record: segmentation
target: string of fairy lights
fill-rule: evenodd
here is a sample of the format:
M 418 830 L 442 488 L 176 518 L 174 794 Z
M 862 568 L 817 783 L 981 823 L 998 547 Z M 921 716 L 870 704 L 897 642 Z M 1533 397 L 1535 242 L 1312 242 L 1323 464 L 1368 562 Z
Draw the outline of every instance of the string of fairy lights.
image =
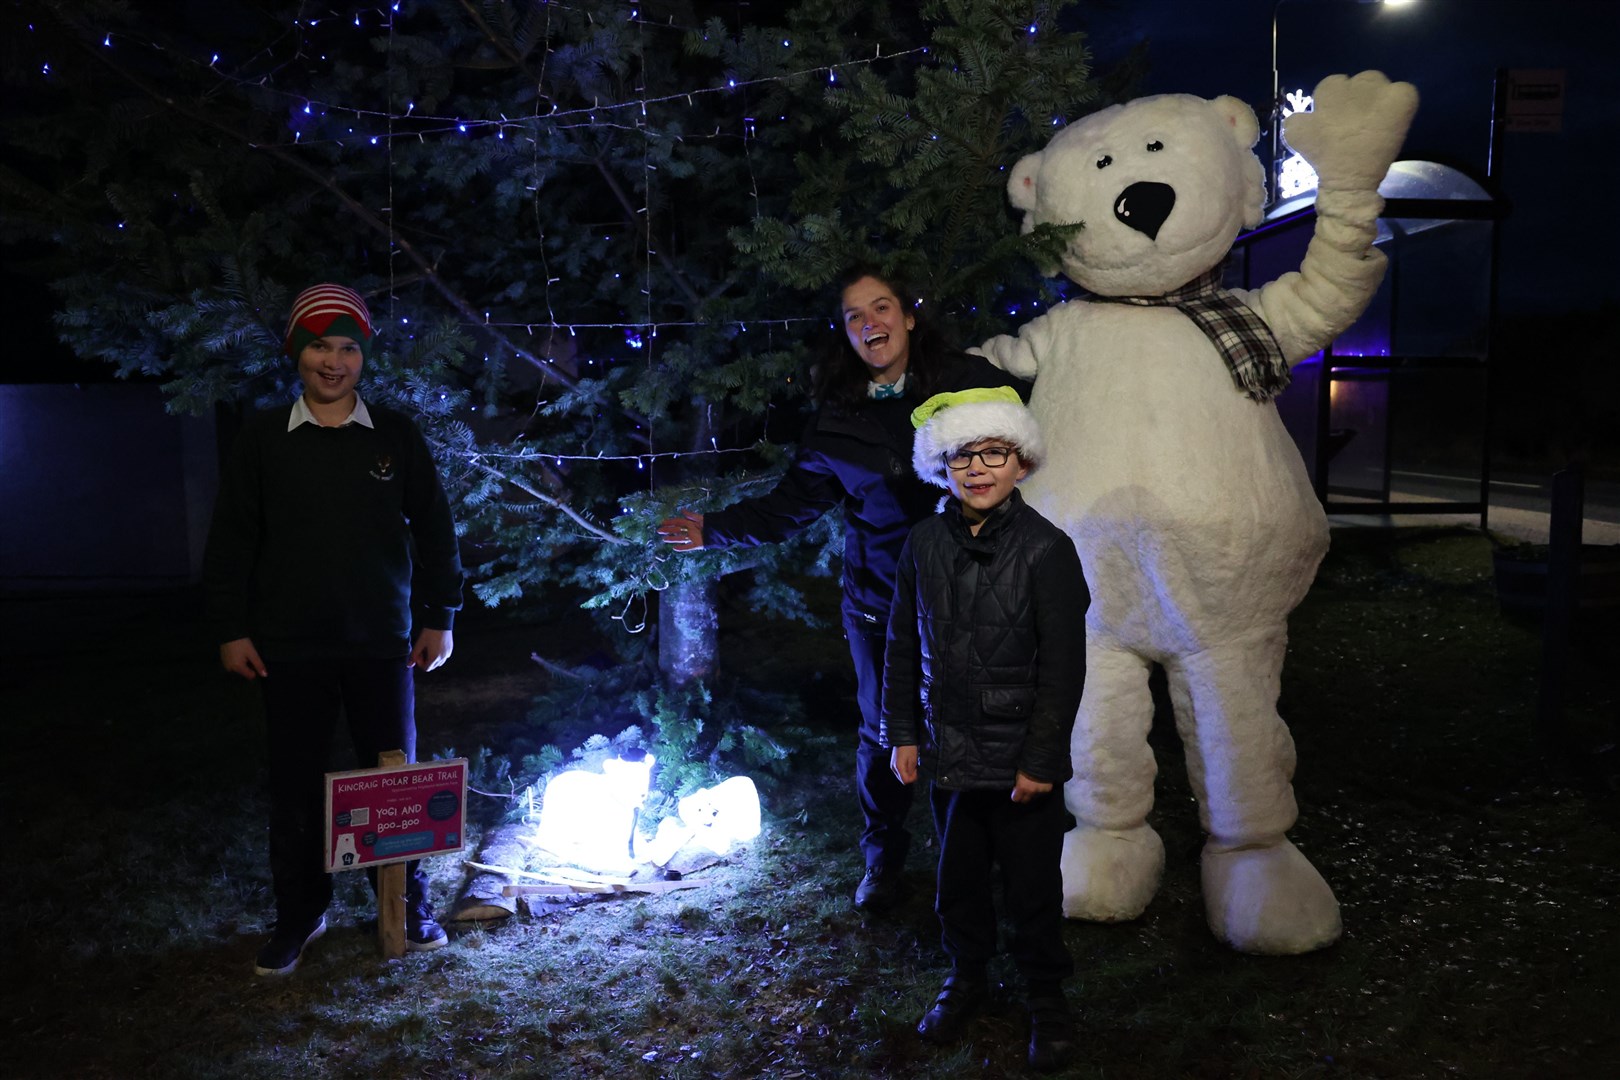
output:
M 736 95 L 742 106 L 740 136 L 745 156 L 756 122 L 741 91 L 814 77 L 837 85 L 840 75 L 865 66 L 928 53 L 927 45 L 886 52 L 877 44 L 872 56 L 804 67 L 790 72 L 741 79 L 729 73 L 721 83 L 649 95 L 644 66 L 638 69 L 633 97 L 563 109 L 543 91 L 550 49 L 541 48 L 534 109 L 523 116 L 467 117 L 420 110 L 409 100 L 401 111 L 394 97 L 395 21 L 404 4 L 397 2 L 347 15 L 330 10 L 326 15 L 292 20 L 300 57 L 310 43 L 304 32 L 334 21 L 349 21 L 355 28 L 365 30 L 369 13 L 375 28 L 387 34 L 387 107 L 377 109 L 325 100 L 276 87 L 269 77 L 238 74 L 270 47 L 234 70 L 217 51 L 204 60 L 136 35 L 106 32 L 100 44 L 109 50 L 124 41 L 161 53 L 164 61 L 204 67 L 222 83 L 289 101 L 289 112 L 311 117 L 351 116 L 356 126 L 331 137 L 306 139 L 298 127 L 280 147 L 327 145 L 383 147 L 386 155 L 388 206 L 380 208 L 389 232 L 389 320 L 394 326 L 409 325 L 395 310 L 396 258 L 401 254 L 394 235 L 395 143 L 401 138 L 460 137 L 492 132 L 503 141 L 510 133 L 531 138 L 536 176 L 542 168 L 541 132 L 608 126 L 639 133 L 643 141 L 644 204 L 637 212 L 641 225 L 643 317 L 639 320 L 561 319 L 553 305 L 551 287 L 558 279 L 542 264 L 545 319 L 496 320 L 486 311 L 482 326 L 495 330 L 551 333 L 612 330 L 623 331 L 627 348 L 640 351 L 649 367 L 653 364 L 652 344 L 662 329 L 733 325 L 743 333 L 754 327 L 787 329 L 805 323 L 836 325 L 823 315 L 722 320 L 659 320 L 654 317 L 651 147 L 654 139 L 675 137 L 649 123 L 649 106 L 693 105 L 711 95 Z M 756 452 L 756 447 L 719 448 L 712 439 L 710 449 L 666 452 L 652 448 L 639 454 L 561 454 L 524 450 L 515 454 L 486 456 L 553 462 L 635 462 L 641 470 L 654 461 L 704 455 Z M 644 17 L 639 6 L 628 5 L 625 21 L 635 27 L 638 55 L 645 55 L 647 33 L 651 30 L 705 33 L 702 29 Z M 550 41 L 552 12 L 584 10 L 546 0 L 542 41 Z M 712 134 L 681 132 L 680 138 L 739 138 L 738 132 L 722 132 L 718 125 Z M 758 185 L 749 155 L 750 193 L 758 213 Z M 47 78 L 52 72 L 47 61 L 41 69 Z
M 164 54 L 164 60 L 205 67 L 223 83 L 286 99 L 296 111 L 308 116 L 339 114 L 379 123 L 380 130 L 350 130 L 343 136 L 304 140 L 302 130 L 293 130 L 293 139 L 278 146 L 367 145 L 391 149 L 395 140 L 452 133 L 469 134 L 493 129 L 498 137 L 531 127 L 556 131 L 608 126 L 637 131 L 648 139 L 668 136 L 647 123 L 649 106 L 686 102 L 693 105 L 698 98 L 819 76 L 837 84 L 840 72 L 929 52 L 927 45 L 885 53 L 879 43 L 870 57 L 806 67 L 782 74 L 742 79 L 728 75 L 723 85 L 695 87 L 659 95 L 647 95 L 644 72 L 639 73 L 636 97 L 564 109 L 553 102 L 549 111 L 541 108 L 542 93 L 536 92 L 536 109 L 528 116 L 470 117 L 417 111 L 414 100 L 399 111 L 392 101 L 394 79 L 390 78 L 388 108 L 376 109 L 324 100 L 304 93 L 279 89 L 263 77 L 245 77 L 228 70 L 220 53 L 211 53 L 206 63 L 156 42 L 127 33 L 105 33 L 101 44 L 108 49 L 125 40 Z M 482 325 L 492 328 L 570 330 L 615 328 L 654 331 L 660 328 L 711 325 L 705 320 L 653 320 L 608 322 L 558 319 L 548 303 L 546 320 L 494 321 L 486 317 Z M 701 29 L 640 17 L 640 8 L 630 7 L 627 19 L 642 35 L 647 28 L 702 33 Z M 394 16 L 401 11 L 402 2 L 372 10 L 389 39 L 388 64 L 393 63 Z M 823 317 L 776 317 L 726 321 L 739 326 L 826 322 Z M 293 19 L 293 27 L 310 28 L 346 18 L 333 11 L 327 18 Z M 681 140 L 740 137 L 717 130 L 709 134 L 682 132 Z M 602 117 L 625 111 L 636 113 L 632 125 L 616 124 Z M 743 114 L 741 137 L 745 145 L 757 119 Z M 549 19 L 551 10 L 578 10 L 549 0 L 543 4 Z M 361 14 L 347 17 L 355 28 L 365 28 Z M 540 80 L 543 84 L 548 55 L 542 49 Z M 650 238 L 651 223 L 644 220 L 643 231 Z M 395 128 L 408 122 L 413 125 L 408 131 Z M 539 141 L 532 139 L 539 164 Z M 50 75 L 50 63 L 44 63 L 43 74 Z M 394 170 L 391 151 L 388 158 L 391 174 Z M 645 254 L 650 267 L 650 241 Z M 750 193 L 757 203 L 757 187 Z M 423 122 L 442 126 L 422 127 Z

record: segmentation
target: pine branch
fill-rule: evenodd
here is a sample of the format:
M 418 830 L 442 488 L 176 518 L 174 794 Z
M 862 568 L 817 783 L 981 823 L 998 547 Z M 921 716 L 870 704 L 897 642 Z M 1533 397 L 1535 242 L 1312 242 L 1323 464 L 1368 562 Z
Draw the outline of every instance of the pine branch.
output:
M 499 329 L 484 325 L 477 310 L 438 273 L 436 267 L 406 239 L 352 196 L 332 178 L 279 146 L 254 142 L 233 127 L 179 101 L 113 61 L 105 50 L 92 48 L 85 44 L 82 35 L 70 33 L 69 37 L 77 48 L 156 101 L 180 115 L 273 158 L 327 191 L 356 218 L 377 234 L 398 247 L 417 268 L 423 280 L 433 287 L 464 319 L 514 355 L 567 386 L 577 386 L 576 378 L 525 348 Z M 626 411 L 627 418 L 646 427 L 647 418 Z
M 505 38 L 495 32 L 476 10 L 471 0 L 461 0 L 462 5 L 473 18 L 475 24 L 492 46 L 502 53 L 516 67 L 541 86 L 540 75 L 529 70 L 526 57 L 519 54 Z M 642 214 L 637 211 L 619 181 L 600 154 L 589 157 L 605 183 L 618 202 L 624 215 L 623 223 L 633 227 L 637 225 Z M 702 298 L 661 245 L 653 253 L 672 281 L 685 297 L 695 312 L 703 303 Z
M 474 456 L 463 457 L 471 467 L 518 489 L 561 512 L 601 541 L 616 545 L 630 545 L 631 541 L 604 530 L 565 502 L 550 495 L 520 479 L 509 475 L 479 460 Z

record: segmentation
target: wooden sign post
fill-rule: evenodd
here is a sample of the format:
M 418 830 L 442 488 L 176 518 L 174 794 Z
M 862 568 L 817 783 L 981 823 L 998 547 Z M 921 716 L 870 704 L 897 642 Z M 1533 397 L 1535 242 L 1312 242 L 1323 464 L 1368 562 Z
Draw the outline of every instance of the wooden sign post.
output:
M 380 952 L 385 959 L 399 958 L 405 954 L 405 862 L 431 855 L 463 851 L 467 761 L 457 759 L 407 764 L 405 753 L 396 750 L 378 754 L 378 768 L 326 774 L 326 872 L 372 868 L 377 869 L 378 928 Z
M 394 862 L 379 867 L 377 885 L 379 950 L 383 960 L 402 958 L 405 953 L 405 931 L 404 862 Z M 377 764 L 381 770 L 406 764 L 406 756 L 402 751 L 394 750 L 379 754 Z

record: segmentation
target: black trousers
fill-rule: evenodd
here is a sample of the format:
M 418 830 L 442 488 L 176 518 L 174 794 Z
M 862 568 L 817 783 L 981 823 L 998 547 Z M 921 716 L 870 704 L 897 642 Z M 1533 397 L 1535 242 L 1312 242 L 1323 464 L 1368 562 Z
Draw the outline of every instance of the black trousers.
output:
M 912 839 L 904 823 L 913 801 L 913 787 L 901 783 L 889 769 L 890 751 L 879 744 L 886 624 L 846 612 L 843 621 L 857 680 L 857 698 L 861 716 L 856 753 L 855 784 L 864 819 L 864 827 L 860 842 L 866 864 L 899 867 L 904 863 Z
M 1013 929 L 1008 951 L 1027 985 L 1056 983 L 1072 974 L 1073 965 L 1062 936 L 1062 887 L 1060 861 L 1064 834 L 1070 821 L 1060 788 L 1021 805 L 1010 800 L 1011 789 L 956 791 L 930 784 L 931 808 L 941 844 L 937 881 L 936 911 L 941 925 L 943 947 L 957 971 L 977 974 L 997 952 L 997 920 L 992 897 L 992 866 L 1000 865 L 1004 904 Z
M 402 749 L 408 762 L 416 761 L 413 671 L 400 659 L 361 659 L 266 662 L 268 677 L 261 680 L 268 732 L 270 808 L 270 858 L 278 920 L 287 923 L 310 922 L 327 910 L 333 895 L 332 877 L 324 871 L 325 819 L 324 784 L 333 736 L 342 717 L 360 768 L 374 767 L 379 752 Z M 427 879 L 416 860 L 406 863 L 406 901 L 408 909 L 427 915 Z M 375 869 L 369 875 L 375 889 Z

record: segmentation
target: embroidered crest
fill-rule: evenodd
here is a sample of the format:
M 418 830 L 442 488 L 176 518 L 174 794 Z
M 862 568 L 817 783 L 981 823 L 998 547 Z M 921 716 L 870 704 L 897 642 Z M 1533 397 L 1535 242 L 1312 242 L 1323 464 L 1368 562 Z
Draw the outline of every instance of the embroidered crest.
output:
M 389 455 L 378 455 L 374 468 L 369 472 L 372 477 L 381 481 L 389 481 L 393 479 L 395 474 L 392 459 Z

